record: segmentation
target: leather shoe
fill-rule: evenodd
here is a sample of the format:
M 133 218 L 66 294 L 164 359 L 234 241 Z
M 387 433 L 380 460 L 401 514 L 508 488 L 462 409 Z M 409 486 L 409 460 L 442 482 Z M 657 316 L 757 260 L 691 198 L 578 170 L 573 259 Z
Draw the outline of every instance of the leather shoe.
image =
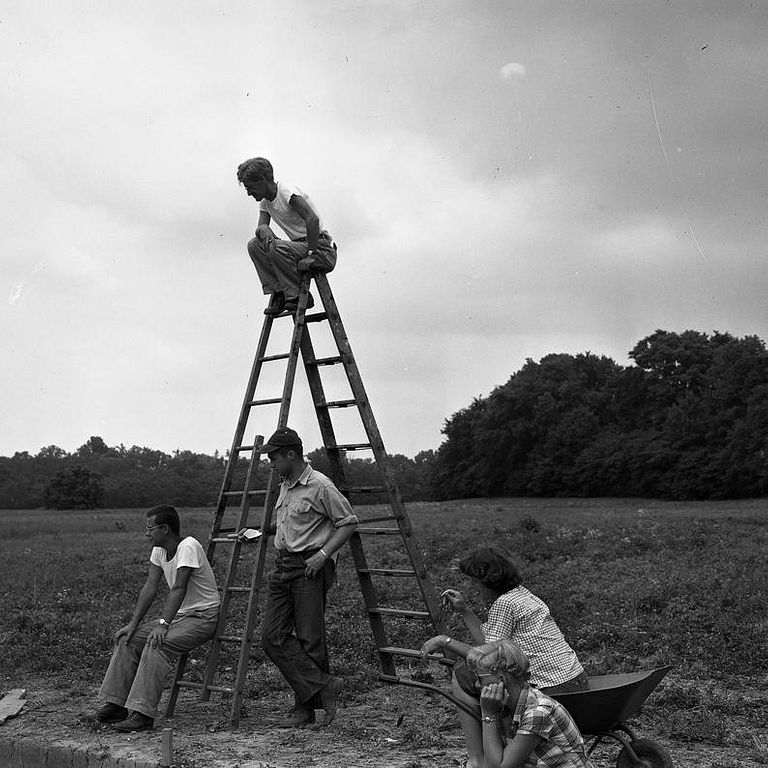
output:
M 104 723 L 115 723 L 123 720 L 128 717 L 128 710 L 124 707 L 110 702 L 106 703 L 95 712 L 93 718 L 99 722 Z
M 154 719 L 147 716 L 139 712 L 133 711 L 129 717 L 122 721 L 114 724 L 113 728 L 118 731 L 127 733 L 130 732 L 148 730 L 154 728 Z
M 283 292 L 276 292 L 271 295 L 271 299 L 268 307 L 264 310 L 264 314 L 270 316 L 275 316 L 280 314 L 284 311 L 285 303 L 285 296 Z
M 343 679 L 332 676 L 329 681 L 320 693 L 322 706 L 325 711 L 325 725 L 329 725 L 335 716 L 337 708 L 339 695 L 343 686 Z
M 299 727 L 310 724 L 314 722 L 314 711 L 299 706 L 295 706 L 292 710 L 287 713 L 279 724 L 284 727 Z

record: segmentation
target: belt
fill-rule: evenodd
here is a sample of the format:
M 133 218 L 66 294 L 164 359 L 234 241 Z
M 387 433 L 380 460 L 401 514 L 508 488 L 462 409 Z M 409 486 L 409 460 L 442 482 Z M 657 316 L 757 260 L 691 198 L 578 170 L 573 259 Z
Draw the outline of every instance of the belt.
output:
M 333 239 L 328 232 L 323 231 L 319 235 L 319 240 L 323 240 L 329 243 L 333 243 Z M 306 236 L 300 237 L 292 239 L 292 242 L 299 242 L 303 243 L 307 242 L 307 238 Z
M 300 557 L 305 560 L 311 557 L 320 551 L 320 548 L 316 548 L 296 552 L 292 552 L 285 549 L 277 549 L 277 557 L 282 559 L 288 557 L 292 556 L 296 556 Z

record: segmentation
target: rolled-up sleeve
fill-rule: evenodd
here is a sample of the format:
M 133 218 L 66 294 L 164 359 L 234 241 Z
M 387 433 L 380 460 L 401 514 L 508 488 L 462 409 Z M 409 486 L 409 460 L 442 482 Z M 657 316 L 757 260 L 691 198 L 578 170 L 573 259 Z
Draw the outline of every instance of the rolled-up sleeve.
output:
M 333 523 L 336 528 L 348 525 L 357 525 L 360 521 L 354 513 L 353 509 L 348 499 L 332 484 L 328 484 L 324 486 L 321 497 L 324 510 Z

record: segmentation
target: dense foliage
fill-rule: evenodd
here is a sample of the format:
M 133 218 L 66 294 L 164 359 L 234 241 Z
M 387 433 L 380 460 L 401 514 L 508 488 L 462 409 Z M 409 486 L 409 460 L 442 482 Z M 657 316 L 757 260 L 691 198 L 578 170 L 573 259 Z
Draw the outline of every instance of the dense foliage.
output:
M 608 358 L 591 354 L 550 354 L 537 363 L 530 360 L 502 386 L 453 415 L 442 430 L 447 438 L 437 453 L 433 477 L 436 498 L 506 496 L 647 496 L 674 499 L 710 499 L 758 497 L 768 494 L 768 353 L 763 342 L 753 335 L 738 339 L 728 333 L 668 332 L 660 330 L 639 342 L 629 354 L 636 364 L 624 368 Z
M 44 507 L 62 509 L 113 507 L 146 507 L 165 502 L 183 506 L 204 506 L 216 503 L 226 467 L 226 458 L 217 453 L 210 455 L 178 450 L 170 454 L 144 447 L 107 446 L 102 437 L 94 436 L 72 454 L 54 445 L 42 449 L 34 456 L 26 452 L 16 452 L 13 457 L 0 457 L 0 509 Z M 429 467 L 435 452 L 421 452 L 413 460 L 400 454 L 389 457 L 405 499 L 426 499 L 429 493 Z M 369 459 L 350 459 L 345 462 L 345 473 L 350 486 L 383 486 L 375 462 Z M 323 449 L 311 452 L 307 457 L 319 471 L 331 472 Z M 249 460 L 241 458 L 231 488 L 242 488 Z M 254 487 L 265 487 L 267 479 L 267 467 L 264 461 L 258 469 Z M 384 494 L 370 494 L 370 501 L 385 501 Z

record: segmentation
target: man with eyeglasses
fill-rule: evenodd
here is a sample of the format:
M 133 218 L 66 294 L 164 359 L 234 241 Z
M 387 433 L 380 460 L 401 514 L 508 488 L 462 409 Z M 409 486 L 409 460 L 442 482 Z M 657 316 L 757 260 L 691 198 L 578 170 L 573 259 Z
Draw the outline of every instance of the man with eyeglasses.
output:
M 99 694 L 105 704 L 92 716 L 97 722 L 112 724 L 117 731 L 126 732 L 146 730 L 153 727 L 164 682 L 180 654 L 187 652 L 209 640 L 216 630 L 220 598 L 212 569 L 201 544 L 192 536 L 181 538 L 179 517 L 175 508 L 169 505 L 160 505 L 147 510 L 145 534 L 152 544 L 148 576 L 137 600 L 131 621 L 115 633 L 115 648 Z M 163 576 L 168 584 L 169 592 L 164 601 L 160 618 L 143 620 L 154 601 Z

